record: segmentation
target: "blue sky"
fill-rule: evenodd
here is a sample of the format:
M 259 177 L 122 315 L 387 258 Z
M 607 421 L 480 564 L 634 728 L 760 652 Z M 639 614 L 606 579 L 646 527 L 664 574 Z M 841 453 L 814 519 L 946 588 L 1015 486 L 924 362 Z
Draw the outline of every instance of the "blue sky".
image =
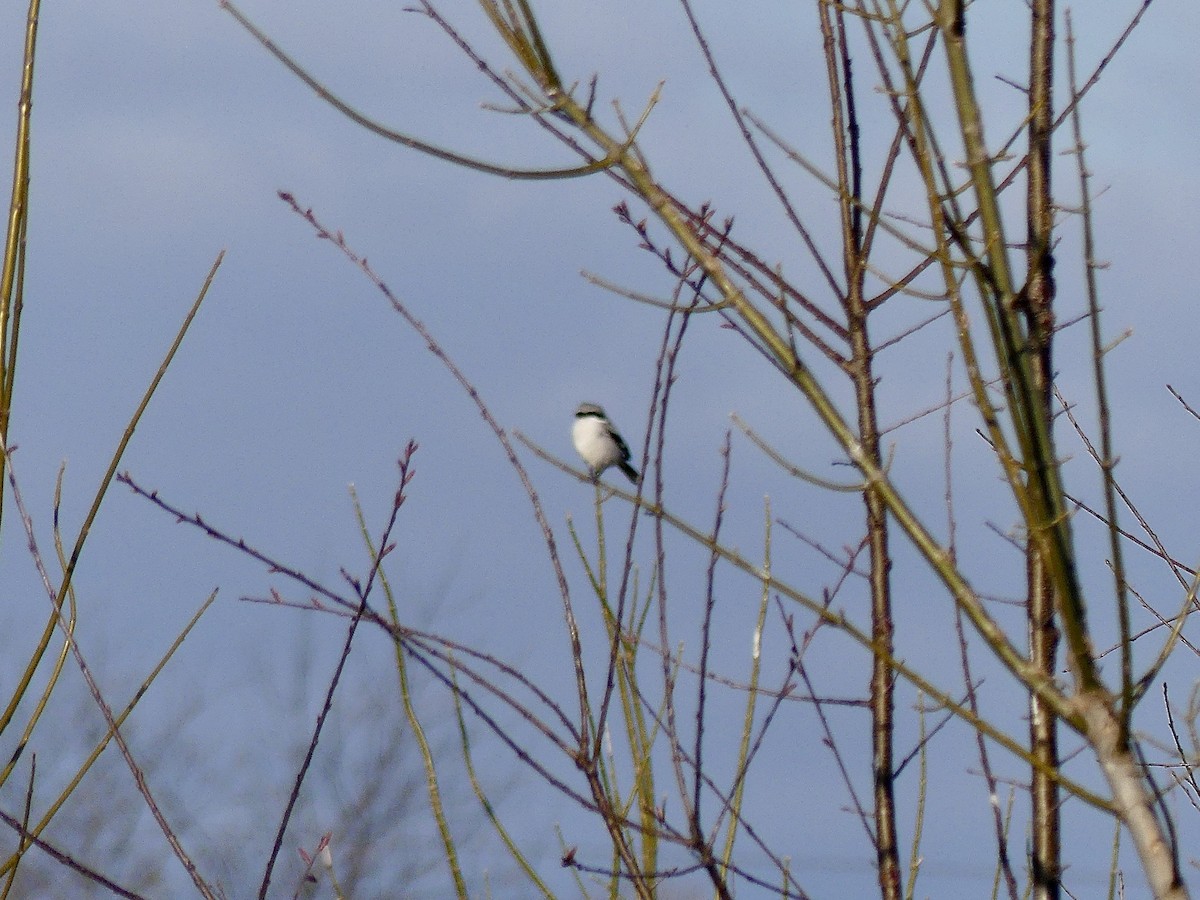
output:
M 275 197 L 286 189 L 361 252 L 474 380 L 499 420 L 568 459 L 570 415 L 580 399 L 600 402 L 639 448 L 663 314 L 604 293 L 579 277 L 584 269 L 651 293 L 668 289 L 663 275 L 611 213 L 620 190 L 604 177 L 545 184 L 508 181 L 452 167 L 368 135 L 320 102 L 211 2 L 129 5 L 101 1 L 49 4 L 41 14 L 25 317 L 12 432 L 18 473 L 43 546 L 48 548 L 55 473 L 67 461 L 62 521 L 76 528 L 121 431 L 218 251 L 228 254 L 207 301 L 123 463 L 143 485 L 327 581 L 365 562 L 346 488 L 353 482 L 373 524 L 382 521 L 395 486 L 395 459 L 410 437 L 421 444 L 390 570 L 403 600 L 428 627 L 527 664 L 534 676 L 566 689 L 565 645 L 551 572 L 521 488 L 468 399 L 371 286 Z M 285 584 L 116 487 L 104 506 L 78 573 L 82 645 L 117 696 L 125 696 L 214 586 L 221 597 L 145 702 L 141 726 L 168 760 L 196 753 L 237 765 L 229 784 L 181 782 L 172 811 L 180 820 L 203 810 L 185 836 L 238 897 L 245 873 L 220 857 L 229 845 L 253 860 L 277 820 L 279 797 L 250 805 L 239 792 L 262 772 L 293 768 L 296 750 L 281 736 L 307 730 L 343 636 L 340 621 L 238 602 Z M 1110 335 L 1132 327 L 1135 336 L 1110 356 L 1122 455 L 1121 474 L 1177 553 L 1191 555 L 1192 421 L 1162 386 L 1170 382 L 1196 405 L 1191 258 L 1197 234 L 1196 7 L 1160 0 L 1087 101 L 1084 118 L 1095 181 L 1105 323 Z M 562 69 L 581 80 L 601 71 L 601 92 L 635 111 L 662 80 L 662 99 L 641 137 L 658 177 L 684 197 L 737 215 L 740 236 L 806 284 L 812 269 L 749 163 L 674 4 L 545 4 L 544 23 Z M 479 109 L 496 95 L 429 22 L 395 4 L 245 3 L 244 11 L 333 90 L 376 119 L 457 150 L 520 166 L 569 164 L 569 158 L 522 119 Z M 682 358 L 669 463 L 674 507 L 704 524 L 711 519 L 722 435 L 734 410 L 800 462 L 824 473 L 839 455 L 811 416 L 731 333 L 698 319 Z M 862 888 L 870 853 L 841 797 L 807 709 L 766 751 L 751 797 L 817 897 Z M 824 161 L 825 91 L 807 4 L 768 3 L 748 18 L 724 8 L 700 10 L 739 99 Z M 984 795 L 965 730 L 934 749 L 936 763 L 962 774 L 932 801 L 925 896 L 948 897 L 990 880 Z M 750 556 L 761 552 L 762 495 L 771 494 L 774 514 L 839 545 L 854 538 L 858 502 L 789 481 L 735 434 L 728 534 Z M 1020 97 L 991 74 L 1021 79 L 1020 2 L 976 4 L 980 85 L 997 114 L 993 142 L 1020 123 Z M 899 623 L 904 655 L 957 685 L 946 601 L 914 564 L 900 560 L 896 575 L 912 614 Z M 1005 549 L 981 523 L 1012 524 L 964 414 L 956 440 L 975 465 L 958 485 L 966 546 L 982 584 Z M 885 423 L 939 400 L 945 333 L 921 337 L 916 361 L 884 361 Z M 499 757 L 491 772 L 513 815 L 529 816 L 527 840 L 550 846 L 553 823 L 590 833 L 571 808 L 557 809 L 515 763 Z M 934 518 L 940 503 L 940 422 L 898 432 L 897 475 Z M 393 692 L 374 693 L 387 673 L 387 642 L 367 634 L 351 668 L 345 723 L 400 715 Z M 12 592 L 0 620 L 11 635 L 36 626 L 46 609 L 11 517 L 0 554 Z M 564 550 L 568 514 L 591 535 L 591 490 L 528 458 Z M 727 574 L 721 663 L 737 676 L 745 670 L 755 585 Z M 1089 72 L 1134 8 L 1079 15 L 1081 70 Z M 0 95 L 15 98 L 24 10 L 10 3 L 0 13 Z M 817 652 L 833 693 L 863 690 L 862 661 L 838 638 Z M 1059 384 L 1090 409 L 1083 329 L 1064 335 Z M 810 551 L 779 538 L 780 565 L 812 591 L 833 576 Z M 1076 223 L 1066 220 L 1059 266 L 1063 309 L 1080 310 Z M 678 547 L 680 640 L 694 647 L 694 550 Z M 1105 865 L 1090 821 L 1066 841 L 1082 885 Z M 295 845 L 346 814 L 329 785 L 317 787 Z M 833 223 L 833 202 L 798 170 L 782 169 L 813 222 Z M 446 4 L 447 12 L 500 61 L 475 4 Z M 1087 461 L 1067 434 L 1079 483 L 1094 493 Z M 1069 158 L 1059 158 L 1064 203 L 1077 195 Z M 915 303 L 887 315 L 897 330 L 925 312 Z M 1183 664 L 1172 688 L 1182 698 L 1195 679 Z M 1091 582 L 1104 588 L 1103 551 L 1095 551 Z M 424 695 L 430 715 L 447 716 L 443 696 Z M 1171 584 L 1146 567 L 1147 584 L 1167 592 Z M 11 146 L 12 104 L 0 135 Z M 1018 589 L 996 574 L 998 594 Z M 556 869 L 553 845 L 540 858 Z

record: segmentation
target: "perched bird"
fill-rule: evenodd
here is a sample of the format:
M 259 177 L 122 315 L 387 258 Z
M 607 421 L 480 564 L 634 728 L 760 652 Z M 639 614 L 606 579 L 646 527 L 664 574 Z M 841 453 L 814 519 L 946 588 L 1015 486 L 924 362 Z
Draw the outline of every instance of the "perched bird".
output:
M 597 477 L 610 466 L 616 466 L 636 485 L 640 479 L 639 473 L 630 463 L 631 453 L 626 443 L 610 422 L 600 406 L 583 402 L 577 409 L 572 434 L 574 446 L 587 465 L 593 477 Z

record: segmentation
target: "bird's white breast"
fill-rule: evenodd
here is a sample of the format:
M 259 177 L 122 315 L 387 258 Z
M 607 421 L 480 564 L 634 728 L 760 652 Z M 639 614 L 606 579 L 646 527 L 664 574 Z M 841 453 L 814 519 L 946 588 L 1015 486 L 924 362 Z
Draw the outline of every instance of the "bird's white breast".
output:
M 587 464 L 594 469 L 598 470 L 619 462 L 621 458 L 620 450 L 610 433 L 608 423 L 594 416 L 584 416 L 576 419 L 572 432 L 574 445 Z

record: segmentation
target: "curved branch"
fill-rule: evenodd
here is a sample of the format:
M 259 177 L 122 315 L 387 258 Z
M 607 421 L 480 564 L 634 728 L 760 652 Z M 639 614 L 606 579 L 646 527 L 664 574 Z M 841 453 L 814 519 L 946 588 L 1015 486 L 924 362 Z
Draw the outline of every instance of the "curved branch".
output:
M 219 4 L 260 44 L 323 100 L 352 121 L 376 135 L 439 159 L 477 171 L 517 180 L 554 180 L 585 176 L 606 170 L 618 162 L 619 156 L 608 154 L 603 158 L 593 160 L 580 166 L 548 169 L 517 169 L 500 165 L 454 152 L 387 127 L 368 117 L 334 94 L 295 61 L 256 26 L 235 6 L 224 0 Z

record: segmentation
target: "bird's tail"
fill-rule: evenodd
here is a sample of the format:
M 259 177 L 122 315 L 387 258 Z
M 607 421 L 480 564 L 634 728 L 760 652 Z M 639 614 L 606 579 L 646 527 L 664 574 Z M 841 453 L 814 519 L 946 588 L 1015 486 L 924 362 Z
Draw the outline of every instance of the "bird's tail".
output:
M 637 470 L 628 462 L 621 462 L 619 466 L 621 470 L 634 485 L 640 484 L 640 476 Z

